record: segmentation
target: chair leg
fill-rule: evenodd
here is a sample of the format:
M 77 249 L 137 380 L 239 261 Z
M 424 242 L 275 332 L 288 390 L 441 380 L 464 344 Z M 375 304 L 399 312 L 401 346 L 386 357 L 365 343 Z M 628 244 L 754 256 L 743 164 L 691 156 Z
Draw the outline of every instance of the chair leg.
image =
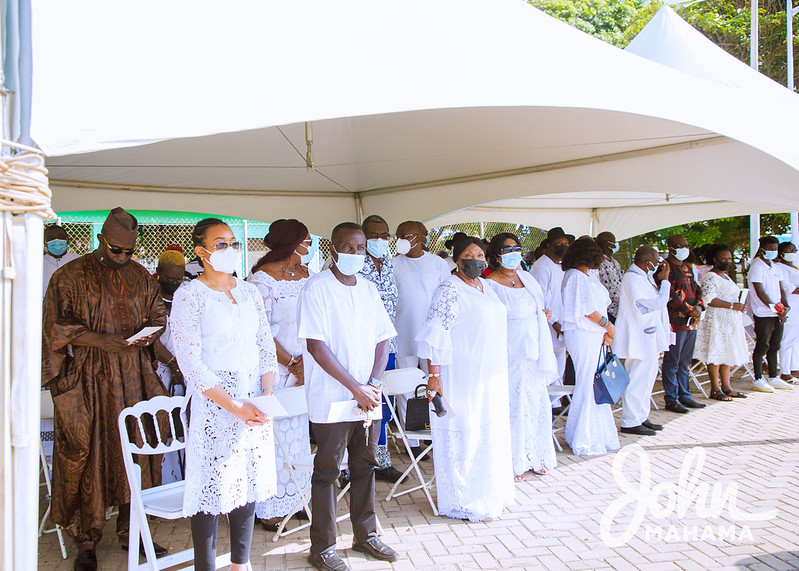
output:
M 556 435 L 554 431 L 552 433 L 552 437 L 555 445 L 559 452 L 562 452 L 563 450 Z
M 139 567 L 140 535 L 139 522 L 135 514 L 131 513 L 128 536 L 129 543 L 128 546 L 128 570 L 138 569 Z M 133 512 L 133 505 L 131 505 L 131 512 Z

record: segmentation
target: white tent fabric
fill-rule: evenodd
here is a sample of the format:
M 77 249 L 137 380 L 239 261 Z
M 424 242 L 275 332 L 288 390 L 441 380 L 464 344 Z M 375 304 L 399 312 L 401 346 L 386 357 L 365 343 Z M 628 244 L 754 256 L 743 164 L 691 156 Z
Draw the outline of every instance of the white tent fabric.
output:
M 364 0 L 344 2 L 231 2 L 223 10 L 184 0 L 166 3 L 147 0 L 131 6 L 97 0 L 78 3 L 40 0 L 34 14 L 35 97 L 32 135 L 47 153 L 57 211 L 117 206 L 200 211 L 268 220 L 287 216 L 300 217 L 317 233 L 326 233 L 336 222 L 380 212 L 392 225 L 404 219 L 468 220 L 505 200 L 544 194 L 570 216 L 556 221 L 576 234 L 610 228 L 622 237 L 662 226 L 662 221 L 696 217 L 698 196 L 726 212 L 743 208 L 725 203 L 733 200 L 763 210 L 799 209 L 799 148 L 790 140 L 799 123 L 799 106 L 788 100 L 760 106 L 758 95 L 687 75 L 617 49 L 577 31 L 518 0 L 467 0 L 454 4 L 440 0 L 410 0 L 395 5 Z M 611 212 L 603 201 L 575 209 L 576 200 L 587 191 L 633 210 Z M 305 121 L 313 121 L 314 172 L 306 169 Z M 656 216 L 640 216 L 642 192 L 661 205 Z M 530 215 L 526 223 L 549 227 L 555 220 Z M 690 207 L 669 197 L 679 195 L 695 202 Z

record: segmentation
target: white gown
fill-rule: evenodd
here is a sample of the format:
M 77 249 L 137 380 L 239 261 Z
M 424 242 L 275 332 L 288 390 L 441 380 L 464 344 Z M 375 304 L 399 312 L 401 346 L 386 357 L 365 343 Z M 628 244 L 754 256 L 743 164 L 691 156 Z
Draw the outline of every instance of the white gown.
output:
M 792 293 L 799 285 L 799 269 L 793 266 L 782 263 L 778 265 L 784 274 L 781 284 L 786 293 L 786 297 L 789 305 L 792 309 L 788 312 L 786 321 L 784 325 L 783 334 L 779 356 L 781 374 L 790 375 L 791 371 L 799 371 L 799 313 L 794 313 L 799 311 L 799 294 Z
M 214 515 L 225 514 L 248 503 L 264 500 L 275 494 L 275 456 L 272 423 L 251 427 L 204 396 L 202 392 L 219 385 L 235 399 L 253 398 L 261 394 L 261 375 L 278 370 L 274 343 L 260 294 L 254 286 L 236 278 L 236 285 L 231 291 L 235 304 L 223 293 L 211 289 L 197 279 L 182 285 L 175 294 L 170 318 L 176 359 L 191 393 L 191 412 L 186 449 L 186 473 L 183 509 L 185 517 L 200 512 Z
M 440 514 L 448 517 L 478 521 L 499 516 L 503 509 L 514 501 L 514 486 L 510 434 L 507 360 L 499 357 L 507 354 L 507 311 L 485 280 L 481 280 L 483 292 L 466 284 L 457 276 L 450 276 L 435 290 L 428 317 L 417 337 L 420 358 L 431 359 L 433 365 L 440 365 L 445 398 L 452 412 L 441 418 L 431 414 L 431 422 L 438 507 Z
M 553 379 L 557 379 L 557 367 L 547 320 L 544 311 L 543 293 L 537 281 L 527 272 L 517 269 L 517 273 L 525 288 L 510 288 L 491 280 L 487 280 L 508 311 L 507 331 L 511 437 L 513 468 L 515 474 L 520 475 L 529 470 L 554 469 L 556 465 L 556 454 L 552 436 L 551 405 L 547 387 Z
M 726 308 L 717 308 L 708 304 L 714 299 L 730 302 L 738 302 L 740 291 L 738 285 L 725 275 L 719 275 L 712 271 L 707 271 L 701 279 L 702 295 L 706 309 L 699 324 L 694 354 L 694 358 L 706 364 L 738 366 L 749 362 L 749 354 L 741 312 Z
M 288 353 L 294 356 L 302 354 L 302 344 L 298 338 L 297 307 L 299 294 L 308 278 L 297 280 L 276 280 L 261 270 L 249 276 L 248 281 L 257 287 L 264 301 L 264 306 L 274 337 Z M 289 470 L 284 467 L 284 459 L 279 447 L 275 441 L 277 476 L 277 492 L 274 496 L 256 505 L 256 516 L 265 519 L 285 516 L 298 503 L 300 494 L 293 481 Z M 275 435 L 279 434 L 289 456 L 295 458 L 311 454 L 308 418 L 306 414 L 286 419 L 276 420 L 274 424 Z M 282 365 L 278 363 L 278 376 L 275 382 L 275 391 L 295 386 L 298 380 Z M 301 490 L 307 491 L 310 487 L 311 472 L 300 472 L 296 474 Z
M 562 315 L 565 340 L 575 368 L 575 388 L 565 428 L 565 438 L 575 455 L 597 455 L 618 449 L 620 444 L 611 405 L 597 405 L 594 399 L 593 383 L 605 329 L 584 317 L 596 311 L 607 318 L 607 308 L 610 303 L 608 292 L 595 276 L 586 274 L 576 269 L 570 269 L 565 272 L 562 289 L 564 303 Z

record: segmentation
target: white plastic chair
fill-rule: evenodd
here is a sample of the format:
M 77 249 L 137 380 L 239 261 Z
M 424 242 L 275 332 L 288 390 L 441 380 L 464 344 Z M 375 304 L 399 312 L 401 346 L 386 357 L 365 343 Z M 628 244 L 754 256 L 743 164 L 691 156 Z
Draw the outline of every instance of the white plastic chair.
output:
M 284 465 L 289 471 L 299 495 L 299 499 L 279 524 L 271 540 L 275 542 L 280 538 L 305 529 L 311 526 L 312 516 L 310 504 L 310 489 L 302 490 L 296 472 L 313 472 L 315 454 L 311 453 L 295 458 L 290 457 L 278 430 L 274 429 L 275 439 L 284 461 Z M 276 397 L 287 412 L 286 416 L 277 416 L 272 419 L 277 420 L 290 418 L 308 413 L 306 393 L 304 387 L 293 387 L 275 392 Z M 308 521 L 289 529 L 285 528 L 291 517 L 303 507 L 308 515 Z M 337 503 L 346 493 L 350 486 L 349 482 L 337 495 Z M 340 467 L 341 471 L 348 468 L 346 449 Z M 336 518 L 337 523 L 350 517 L 349 512 Z
M 566 415 L 571 405 L 571 397 L 568 403 L 562 407 L 560 413 L 555 416 L 552 421 L 552 437 L 555 445 L 559 452 L 563 450 L 557 437 L 557 432 L 565 430 L 565 427 L 556 428 L 555 425 L 558 421 Z M 575 385 L 553 384 L 546 387 L 550 396 L 555 396 L 559 397 L 566 396 L 572 396 L 575 389 Z
M 38 532 L 39 537 L 46 533 L 56 533 L 58 538 L 60 548 L 63 559 L 67 559 L 67 554 L 61 526 L 55 523 L 53 528 L 45 529 L 46 523 L 51 511 L 52 483 L 51 485 L 52 462 L 48 459 L 44 449 L 43 442 L 42 432 L 40 432 L 40 460 L 44 481 L 47 491 L 47 495 L 49 499 L 47 508 L 41 519 Z M 46 389 L 41 391 L 41 420 L 54 420 L 54 404 L 50 390 Z
M 188 425 L 185 412 L 187 401 L 186 397 L 174 397 L 158 396 L 122 410 L 118 418 L 118 424 L 126 473 L 131 493 L 128 562 L 128 569 L 166 569 L 194 559 L 193 547 L 183 551 L 156 558 L 153 541 L 147 520 L 147 515 L 173 520 L 185 517 L 183 513 L 184 481 L 179 481 L 143 490 L 141 488 L 141 467 L 134 462 L 133 454 L 146 455 L 157 455 L 185 449 L 185 436 L 182 440 L 175 437 L 178 432 L 173 411 L 178 410 L 183 430 L 182 434 L 187 434 Z M 141 445 L 136 444 L 130 437 L 128 429 L 128 419 L 133 419 Z M 216 556 L 216 568 L 230 564 L 230 553 Z M 144 547 L 147 562 L 139 565 L 140 540 Z M 147 434 L 158 437 L 156 445 L 149 444 Z M 164 427 L 168 419 L 169 434 L 159 428 L 159 419 Z M 142 419 L 145 414 L 152 417 Z
M 403 443 L 411 461 L 410 466 L 404 471 L 399 479 L 395 482 L 388 495 L 386 501 L 405 495 L 418 490 L 423 490 L 435 516 L 439 514 L 430 492 L 435 478 L 435 474 L 427 481 L 419 468 L 419 462 L 432 448 L 432 436 L 430 430 L 416 431 L 406 431 L 399 419 L 394 402 L 389 397 L 413 392 L 418 385 L 426 383 L 427 377 L 422 369 L 414 368 L 402 368 L 386 371 L 383 376 L 381 388 L 393 416 L 399 437 Z M 415 472 L 419 485 L 397 492 L 398 487 L 409 477 L 411 471 Z M 408 439 L 412 439 L 429 443 L 418 456 L 414 455 Z

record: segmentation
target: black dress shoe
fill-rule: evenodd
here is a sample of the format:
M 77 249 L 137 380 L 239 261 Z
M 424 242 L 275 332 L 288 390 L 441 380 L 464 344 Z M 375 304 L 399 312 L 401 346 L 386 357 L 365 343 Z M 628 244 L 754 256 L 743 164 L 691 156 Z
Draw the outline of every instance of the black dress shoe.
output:
M 665 409 L 672 412 L 684 414 L 689 412 L 689 410 L 679 402 L 675 401 L 668 401 L 665 405 Z
M 157 557 L 162 557 L 168 553 L 168 549 L 154 542 L 153 543 L 154 550 Z M 119 536 L 120 540 L 120 546 L 122 550 L 127 552 L 129 550 L 128 545 L 128 538 L 125 534 L 124 536 Z M 140 549 L 139 550 L 141 556 L 146 556 L 144 546 L 140 541 L 139 545 Z
M 424 447 L 420 446 L 416 447 L 411 447 L 411 450 L 415 457 L 417 457 L 424 451 Z M 425 455 L 420 461 L 429 461 L 432 455 L 432 450 Z
M 647 419 L 641 425 L 651 430 L 658 431 L 660 431 L 664 429 L 663 425 L 655 424 L 651 422 Z
M 352 548 L 355 551 L 365 553 L 376 559 L 389 562 L 396 562 L 400 557 L 398 553 L 384 543 L 377 536 L 373 536 L 361 541 L 354 541 Z
M 705 408 L 707 405 L 703 403 L 699 403 L 690 397 L 681 398 L 679 402 L 684 406 L 688 408 L 692 408 L 696 409 Z
M 396 483 L 402 476 L 402 472 L 401 472 L 392 466 L 388 466 L 390 467 L 375 470 L 375 479 L 381 481 L 392 483 Z
M 656 431 L 645 427 L 642 425 L 632 427 L 621 427 L 620 430 L 622 433 L 639 435 L 643 435 L 652 436 L 657 434 Z
M 349 569 L 345 562 L 338 556 L 334 548 L 331 548 L 319 554 L 310 553 L 307 559 L 312 566 L 321 571 L 349 571 Z
M 96 551 L 87 549 L 79 553 L 75 559 L 73 567 L 74 571 L 96 571 L 98 567 L 97 562 Z

